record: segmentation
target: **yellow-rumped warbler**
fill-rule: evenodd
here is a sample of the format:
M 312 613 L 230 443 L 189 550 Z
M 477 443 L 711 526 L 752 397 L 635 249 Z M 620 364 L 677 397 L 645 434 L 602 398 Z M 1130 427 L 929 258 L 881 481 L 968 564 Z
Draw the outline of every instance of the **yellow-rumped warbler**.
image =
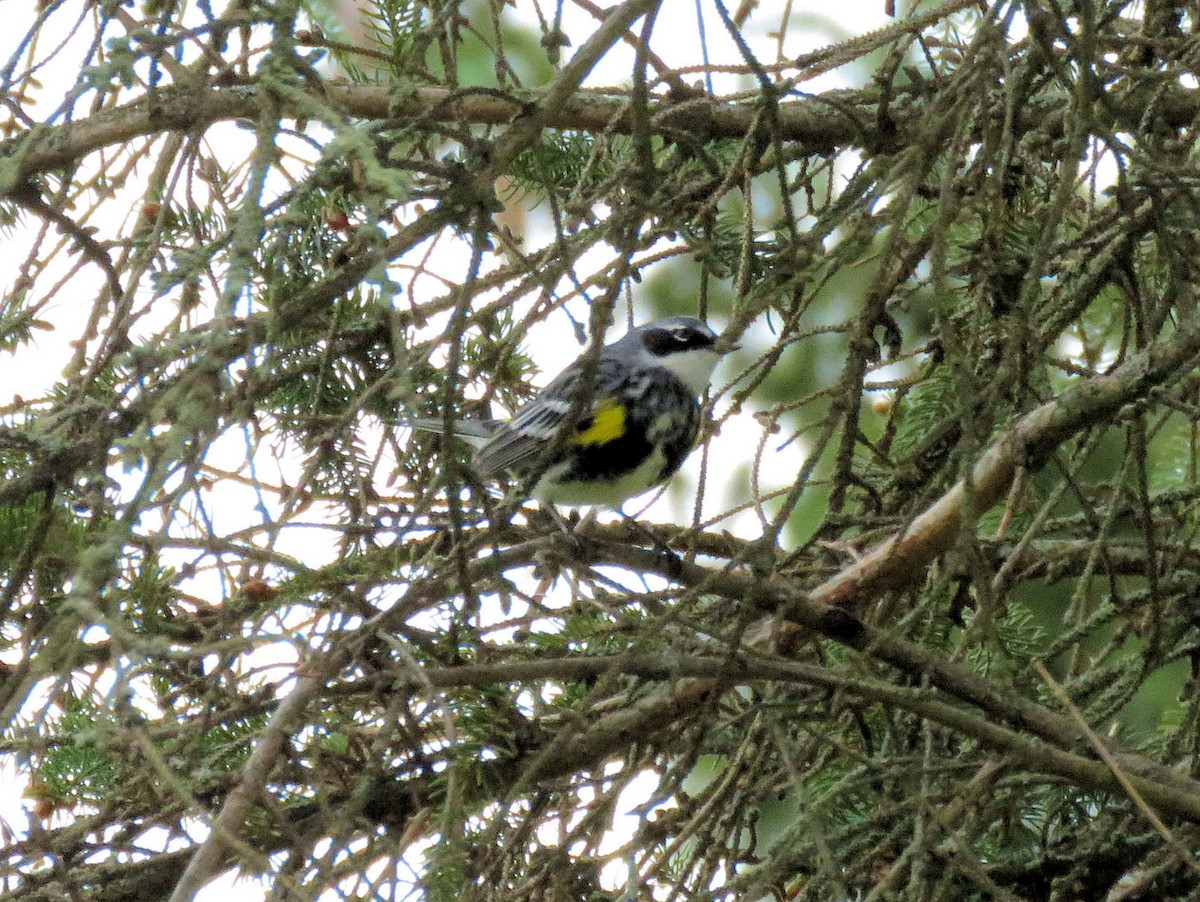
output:
M 507 472 L 519 477 L 530 475 L 533 467 L 548 464 L 530 493 L 536 499 L 554 504 L 620 506 L 623 502 L 658 485 L 676 472 L 695 444 L 702 415 L 697 397 L 705 390 L 721 354 L 715 348 L 717 336 L 705 323 L 693 317 L 679 316 L 656 321 L 631 329 L 623 338 L 601 349 L 588 408 L 568 425 L 581 367 L 576 360 L 509 420 L 458 420 L 453 423 L 454 434 L 479 445 L 473 460 L 474 469 L 484 478 Z M 412 428 L 441 432 L 444 424 L 439 419 L 414 419 L 401 423 Z M 541 457 L 561 433 L 560 452 L 547 464 Z

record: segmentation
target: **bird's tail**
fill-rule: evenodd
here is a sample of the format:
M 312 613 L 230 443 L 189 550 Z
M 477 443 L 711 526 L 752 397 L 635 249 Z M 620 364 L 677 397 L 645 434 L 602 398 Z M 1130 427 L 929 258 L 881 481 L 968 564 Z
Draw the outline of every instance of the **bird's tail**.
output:
M 502 421 L 494 419 L 459 419 L 451 422 L 451 433 L 475 446 L 481 446 L 491 438 Z M 445 422 L 439 418 L 408 418 L 397 422 L 397 426 L 425 432 L 443 433 L 445 429 Z

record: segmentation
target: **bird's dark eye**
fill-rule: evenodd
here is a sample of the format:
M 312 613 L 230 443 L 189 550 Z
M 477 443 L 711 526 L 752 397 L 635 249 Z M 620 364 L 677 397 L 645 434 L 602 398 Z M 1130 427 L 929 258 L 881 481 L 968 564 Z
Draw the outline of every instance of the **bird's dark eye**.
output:
M 649 352 L 658 357 L 687 350 L 710 347 L 715 343 L 715 337 L 709 332 L 690 326 L 678 326 L 671 328 L 652 329 L 646 332 L 644 338 L 645 346 Z

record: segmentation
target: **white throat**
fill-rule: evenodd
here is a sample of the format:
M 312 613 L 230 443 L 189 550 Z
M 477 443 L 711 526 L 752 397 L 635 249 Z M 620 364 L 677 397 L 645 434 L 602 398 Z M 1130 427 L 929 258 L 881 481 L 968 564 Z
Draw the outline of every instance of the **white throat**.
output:
M 669 370 L 685 384 L 694 395 L 700 396 L 709 385 L 720 356 L 716 351 L 709 349 L 697 349 L 684 353 L 674 354 L 658 360 L 657 364 Z

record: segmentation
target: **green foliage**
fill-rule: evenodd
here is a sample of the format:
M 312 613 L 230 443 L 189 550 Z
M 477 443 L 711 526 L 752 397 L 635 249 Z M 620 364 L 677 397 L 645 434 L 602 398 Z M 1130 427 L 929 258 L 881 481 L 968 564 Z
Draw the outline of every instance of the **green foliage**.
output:
M 959 379 L 950 366 L 935 364 L 927 367 L 913 390 L 904 396 L 901 408 L 894 419 L 896 430 L 891 452 L 899 460 L 909 459 L 924 449 L 931 449 L 938 436 L 946 431 L 947 422 L 957 418 L 963 411 L 964 399 Z
M 557 131 L 543 135 L 539 141 L 516 157 L 510 168 L 510 175 L 516 187 L 542 194 L 568 186 L 582 198 L 587 198 L 622 172 L 633 163 L 633 148 L 630 139 L 623 136 L 612 136 L 598 140 L 588 133 L 569 131 Z
M 47 605 L 61 599 L 64 585 L 70 577 L 79 550 L 86 546 L 89 534 L 89 525 L 77 517 L 65 506 L 55 505 L 48 508 L 43 502 L 31 500 L 19 505 L 0 505 L 0 570 L 12 581 L 28 582 L 35 587 L 40 605 Z
M 393 79 L 402 79 L 411 71 L 414 61 L 420 58 L 422 45 L 428 43 L 429 37 L 422 34 L 425 11 L 422 5 L 408 0 L 382 0 L 362 7 L 362 21 L 368 35 L 380 51 L 390 58 L 391 75 Z M 357 68 L 348 56 L 342 56 L 339 61 L 353 73 Z
M 254 741 L 268 722 L 267 715 L 256 715 L 217 725 L 203 733 L 196 745 L 199 765 L 206 775 L 235 774 L 243 767 L 253 750 Z
M 111 750 L 100 741 L 106 729 L 112 726 L 111 716 L 85 700 L 71 699 L 56 725 L 63 740 L 62 744 L 45 755 L 34 771 L 36 781 L 47 788 L 50 798 L 61 805 L 100 807 L 110 798 L 118 772 L 118 763 Z
M 34 337 L 35 331 L 53 331 L 53 324 L 37 316 L 31 311 L 23 309 L 14 300 L 0 310 L 0 353 L 14 350 L 30 342 Z
M 1018 680 L 1024 681 L 1034 659 L 1045 644 L 1045 632 L 1032 613 L 1021 606 L 1010 606 L 1004 610 L 994 627 L 989 631 L 988 646 L 980 645 L 974 646 L 965 657 L 966 662 L 981 675 L 1009 683 Z

